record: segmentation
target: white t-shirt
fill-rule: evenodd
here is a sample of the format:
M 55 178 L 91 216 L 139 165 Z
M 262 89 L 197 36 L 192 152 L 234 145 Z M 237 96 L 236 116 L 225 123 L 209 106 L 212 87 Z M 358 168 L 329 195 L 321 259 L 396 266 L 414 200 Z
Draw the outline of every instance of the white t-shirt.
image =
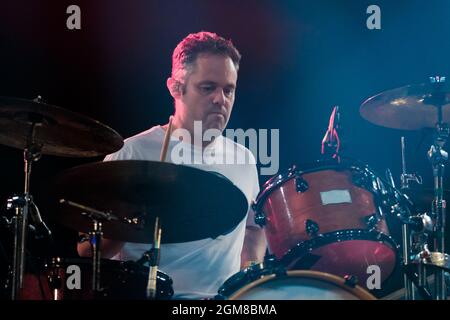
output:
M 211 238 L 181 243 L 161 244 L 159 269 L 169 275 L 173 280 L 174 298 L 183 299 L 198 299 L 212 297 L 218 293 L 218 288 L 232 275 L 240 270 L 240 259 L 245 233 L 246 225 L 255 225 L 253 212 L 250 208 L 251 201 L 255 199 L 259 191 L 258 175 L 253 154 L 246 148 L 223 136 L 219 136 L 203 150 L 203 149 L 171 137 L 167 154 L 166 161 L 189 166 L 208 171 L 218 172 L 226 177 L 243 192 L 247 199 L 249 207 L 246 217 L 230 232 L 213 239 Z M 115 153 L 106 156 L 105 161 L 122 160 L 136 160 L 159 161 L 165 133 L 161 126 L 156 126 L 148 130 L 127 139 L 122 149 Z M 126 243 L 120 252 L 112 259 L 123 260 L 138 260 L 144 252 L 150 249 L 150 244 Z M 230 159 L 247 156 L 245 164 L 226 164 L 226 156 L 230 156 L 230 151 L 234 153 Z M 191 151 L 190 163 L 180 163 L 180 149 Z M 215 161 L 209 160 L 201 162 L 201 154 L 214 156 Z M 203 226 L 208 227 L 207 220 Z M 221 163 L 219 159 L 224 159 Z

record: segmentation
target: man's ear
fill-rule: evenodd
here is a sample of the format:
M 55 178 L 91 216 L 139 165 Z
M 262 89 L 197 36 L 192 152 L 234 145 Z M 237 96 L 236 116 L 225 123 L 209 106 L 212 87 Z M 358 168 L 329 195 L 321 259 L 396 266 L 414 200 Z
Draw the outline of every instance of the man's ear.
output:
M 180 82 L 171 77 L 170 76 L 167 80 L 166 84 L 169 91 L 171 95 L 174 99 L 177 99 L 181 97 L 182 93 L 182 86 Z

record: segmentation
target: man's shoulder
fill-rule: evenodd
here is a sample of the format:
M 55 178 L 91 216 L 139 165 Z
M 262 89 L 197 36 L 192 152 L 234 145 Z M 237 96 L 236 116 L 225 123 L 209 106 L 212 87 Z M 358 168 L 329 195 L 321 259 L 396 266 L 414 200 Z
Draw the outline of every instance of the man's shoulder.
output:
M 149 156 L 149 153 L 153 153 L 154 149 L 159 151 L 163 136 L 163 132 L 160 126 L 154 126 L 154 127 L 139 133 L 124 140 L 124 144 L 122 148 L 116 152 L 107 156 L 106 156 L 105 160 L 116 160 L 135 159 L 139 159 L 148 157 L 153 158 L 153 154 Z
M 158 141 L 164 134 L 162 129 L 161 126 L 157 125 L 139 133 L 125 139 L 124 142 L 125 145 L 130 145 L 144 141 L 149 141 L 153 140 Z

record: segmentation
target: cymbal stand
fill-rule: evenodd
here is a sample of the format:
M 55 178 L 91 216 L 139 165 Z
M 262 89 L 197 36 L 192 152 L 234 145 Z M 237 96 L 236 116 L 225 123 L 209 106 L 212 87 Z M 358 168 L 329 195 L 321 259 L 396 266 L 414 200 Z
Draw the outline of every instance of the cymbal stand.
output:
M 434 141 L 428 152 L 428 158 L 432 165 L 434 181 L 434 192 L 435 194 L 432 207 L 432 217 L 434 220 L 434 241 L 435 251 L 445 254 L 445 210 L 446 204 L 443 198 L 443 181 L 445 165 L 448 160 L 448 153 L 443 148 L 449 136 L 449 129 L 448 124 L 442 122 L 442 106 L 444 105 L 446 97 L 445 92 L 440 90 L 445 82 L 445 77 L 430 77 L 431 84 L 434 88 L 434 92 L 428 100 L 426 104 L 431 104 L 437 108 L 438 116 L 438 122 L 436 123 Z M 445 278 L 445 271 L 441 269 L 434 270 L 435 280 L 435 300 L 446 300 L 447 296 Z
M 107 212 L 103 212 L 96 209 L 85 206 L 75 202 L 63 199 L 60 199 L 60 203 L 66 204 L 77 208 L 83 210 L 82 215 L 83 215 L 92 220 L 92 231 L 89 232 L 89 241 L 91 246 L 92 256 L 92 289 L 95 294 L 102 291 L 101 284 L 101 247 L 103 235 L 102 226 L 102 221 L 120 220 L 116 216 L 112 214 Z
M 402 246 L 403 268 L 403 276 L 405 291 L 405 300 L 415 300 L 419 297 L 415 293 L 419 293 L 422 298 L 429 299 L 428 291 L 425 290 L 426 286 L 426 271 L 424 266 L 419 264 L 417 273 L 412 272 L 412 259 L 413 251 L 421 251 L 424 246 L 426 247 L 426 233 L 432 229 L 430 219 L 426 214 L 420 214 L 410 211 L 414 211 L 413 203 L 409 200 L 405 201 L 407 196 L 402 193 L 409 188 L 412 181 L 422 185 L 422 177 L 416 174 L 407 173 L 406 164 L 405 139 L 402 135 L 401 141 L 402 173 L 400 177 L 401 185 L 401 191 L 395 191 L 395 183 L 389 170 L 387 171 L 388 179 L 391 184 L 394 188 L 393 192 L 396 194 L 397 203 L 392 207 L 402 224 Z
M 24 171 L 25 175 L 24 188 L 24 195 L 11 197 L 7 201 L 8 209 L 14 209 L 15 213 L 11 220 L 14 234 L 14 246 L 12 270 L 11 297 L 12 301 L 18 299 L 19 290 L 23 287 L 23 278 L 26 258 L 25 251 L 29 216 L 35 205 L 30 194 L 30 181 L 31 177 L 32 163 L 40 159 L 42 146 L 34 142 L 35 132 L 35 128 L 44 120 L 41 118 L 33 118 L 33 115 L 27 115 L 26 121 L 30 123 L 30 127 L 27 139 L 27 144 L 24 150 Z
M 411 274 L 407 272 L 407 268 L 411 263 L 411 253 L 412 243 L 411 226 L 408 222 L 410 217 L 410 212 L 408 211 L 406 217 L 404 212 L 400 213 L 400 217 L 402 224 L 402 248 L 403 266 L 404 272 L 403 274 L 405 290 L 406 293 L 405 298 L 407 300 L 415 300 L 416 298 L 414 287 L 414 281 L 411 277 Z M 405 143 L 404 137 L 401 137 L 401 145 L 402 167 L 402 173 L 400 178 L 402 191 L 409 188 L 409 181 L 417 181 L 418 183 L 417 177 L 413 174 L 408 174 L 406 168 Z

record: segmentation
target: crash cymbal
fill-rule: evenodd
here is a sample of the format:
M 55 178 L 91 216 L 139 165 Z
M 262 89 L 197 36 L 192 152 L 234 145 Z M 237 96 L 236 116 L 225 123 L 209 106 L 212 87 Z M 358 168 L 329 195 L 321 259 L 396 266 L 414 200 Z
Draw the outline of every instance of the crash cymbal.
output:
M 162 243 L 176 243 L 216 237 L 229 232 L 245 217 L 248 207 L 247 199 L 241 191 L 222 175 L 190 167 L 160 162 L 127 160 L 87 164 L 68 170 L 57 178 L 54 184 L 54 196 L 58 199 L 64 198 L 102 211 L 108 211 L 122 220 L 126 219 L 141 218 L 141 224 L 136 226 L 118 221 L 107 221 L 103 223 L 104 238 L 129 242 L 152 243 L 155 217 L 159 217 L 162 230 Z M 92 229 L 92 221 L 81 214 L 81 210 L 65 205 L 59 205 L 60 209 L 56 218 L 63 224 L 78 231 L 87 232 Z
M 28 146 L 30 134 L 34 125 L 34 144 L 40 147 L 40 154 L 71 157 L 91 157 L 109 154 L 118 150 L 123 146 L 123 139 L 116 131 L 97 121 L 62 108 L 37 101 L 26 100 L 8 97 L 0 97 L 0 144 L 24 150 Z
M 434 87 L 430 84 L 410 85 L 399 88 L 386 91 L 376 95 L 366 100 L 360 107 L 360 113 L 363 118 L 377 125 L 391 128 L 407 130 L 416 130 L 424 128 L 434 128 L 438 120 L 438 110 L 437 105 L 442 104 L 442 122 L 446 123 L 450 123 L 450 89 L 448 83 L 443 83 L 438 87 Z
M 432 202 L 434 198 L 434 190 L 430 188 L 413 188 L 411 189 L 406 189 L 402 190 L 410 199 L 414 204 L 417 209 L 421 211 L 431 211 Z M 443 192 L 443 199 L 449 201 L 450 201 L 450 190 L 446 189 Z

